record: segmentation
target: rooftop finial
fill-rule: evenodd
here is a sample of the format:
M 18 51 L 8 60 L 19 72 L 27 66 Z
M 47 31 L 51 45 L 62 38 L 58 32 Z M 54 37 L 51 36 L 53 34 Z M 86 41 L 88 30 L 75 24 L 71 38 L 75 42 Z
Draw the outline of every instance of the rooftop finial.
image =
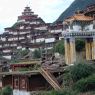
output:
M 28 3 L 27 6 L 25 7 L 28 7 Z
M 30 1 L 28 2 L 26 7 L 30 7 Z
M 28 8 L 30 5 L 30 0 L 27 5 Z

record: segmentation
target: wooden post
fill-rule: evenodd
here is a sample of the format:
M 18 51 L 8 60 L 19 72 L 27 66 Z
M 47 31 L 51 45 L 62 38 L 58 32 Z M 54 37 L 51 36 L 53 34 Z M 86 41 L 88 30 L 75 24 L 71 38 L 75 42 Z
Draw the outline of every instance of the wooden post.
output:
M 71 60 L 70 64 L 74 64 L 72 63 L 76 62 L 76 55 L 75 42 L 75 38 L 70 38 L 70 56 Z
M 92 48 L 92 58 L 94 61 L 95 57 L 95 37 L 93 37 Z
M 71 60 L 70 55 L 70 45 L 68 39 L 66 39 L 64 40 L 65 52 L 65 60 L 66 64 L 70 64 L 70 58 Z
M 93 47 L 91 40 L 87 39 L 86 39 L 85 43 L 86 53 L 86 60 L 91 60 L 93 56 L 92 51 L 93 51 L 92 47 Z

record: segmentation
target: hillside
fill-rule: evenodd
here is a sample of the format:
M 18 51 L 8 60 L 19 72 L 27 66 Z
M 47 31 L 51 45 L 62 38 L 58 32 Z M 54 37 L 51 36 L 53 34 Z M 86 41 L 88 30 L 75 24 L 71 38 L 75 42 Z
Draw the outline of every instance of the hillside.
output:
M 73 15 L 77 10 L 82 10 L 86 8 L 88 6 L 92 4 L 95 4 L 95 0 L 76 0 L 63 12 L 55 22 L 57 22 L 62 21 L 68 17 Z

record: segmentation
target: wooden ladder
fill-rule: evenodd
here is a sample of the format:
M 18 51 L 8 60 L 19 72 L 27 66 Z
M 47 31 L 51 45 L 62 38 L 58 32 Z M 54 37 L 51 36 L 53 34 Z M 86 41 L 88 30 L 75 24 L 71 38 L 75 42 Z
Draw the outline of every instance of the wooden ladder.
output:
M 58 90 L 62 90 L 61 89 L 60 85 L 56 79 L 48 70 L 42 68 L 41 67 L 40 72 L 42 75 L 49 83 L 54 89 L 58 91 Z

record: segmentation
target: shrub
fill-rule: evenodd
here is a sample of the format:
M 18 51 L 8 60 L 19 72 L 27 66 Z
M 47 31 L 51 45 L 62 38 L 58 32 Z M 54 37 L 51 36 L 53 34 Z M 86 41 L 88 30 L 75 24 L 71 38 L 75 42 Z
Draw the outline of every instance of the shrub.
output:
M 95 91 L 95 74 L 92 75 L 86 78 L 84 78 L 80 80 L 74 85 L 74 89 L 75 89 L 81 92 L 88 91 Z
M 33 53 L 33 58 L 37 59 L 35 58 L 41 58 L 41 50 L 40 49 L 36 49 Z
M 62 93 L 62 95 L 77 95 L 77 92 L 75 91 L 73 91 L 69 89 L 68 90 L 64 90 Z
M 0 95 L 1 95 L 1 89 L 0 91 Z
M 75 91 L 73 91 L 69 89 L 65 89 L 62 91 L 52 91 L 46 94 L 47 93 L 44 94 L 40 94 L 43 95 L 77 95 L 77 92 Z
M 11 63 L 15 63 L 19 62 L 20 59 L 27 55 L 30 51 L 29 49 L 21 50 L 23 49 L 17 49 L 19 50 L 15 50 L 13 54 L 12 53 Z
M 71 79 L 70 74 L 71 73 L 67 72 L 65 74 L 64 72 L 63 79 L 63 84 L 64 88 L 72 88 L 73 82 L 72 77 Z
M 75 65 L 71 67 L 70 71 L 70 75 L 74 82 L 75 82 L 81 79 L 81 78 L 85 78 L 92 74 L 95 70 L 95 68 L 93 68 L 93 66 L 89 64 L 81 63 L 77 64 L 75 64 Z
M 7 87 L 3 88 L 2 92 L 1 90 L 1 95 L 12 95 L 13 94 L 12 89 L 10 86 L 5 86 Z
M 55 51 L 53 52 L 58 52 L 60 54 L 64 55 L 65 51 L 64 46 L 64 42 L 63 41 L 59 41 L 58 44 L 57 42 L 53 49 Z

